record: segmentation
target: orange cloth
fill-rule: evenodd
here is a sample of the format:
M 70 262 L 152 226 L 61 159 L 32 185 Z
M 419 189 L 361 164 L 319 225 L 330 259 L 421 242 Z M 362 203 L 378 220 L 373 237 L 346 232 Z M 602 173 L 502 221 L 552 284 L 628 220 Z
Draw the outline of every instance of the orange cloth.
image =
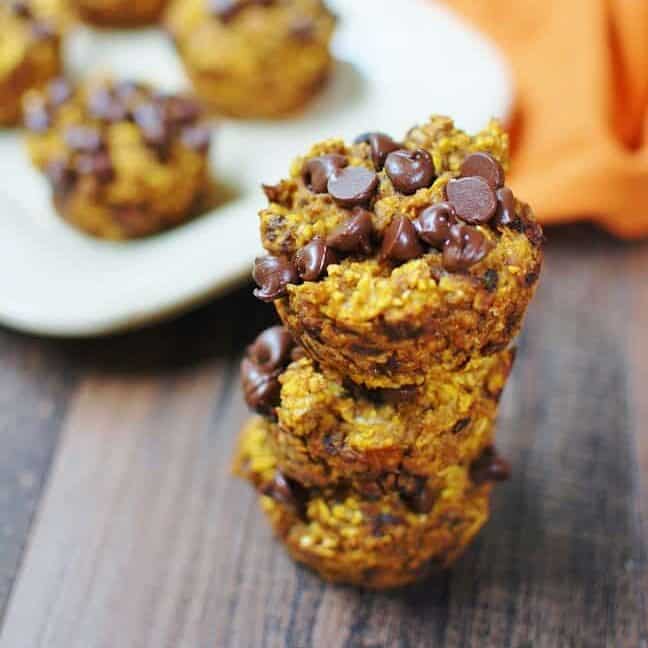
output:
M 490 35 L 503 51 L 511 66 L 517 87 L 516 113 L 511 123 L 513 149 L 511 186 L 521 199 L 530 203 L 541 221 L 548 224 L 586 219 L 595 221 L 621 237 L 648 236 L 648 0 L 450 0 L 444 1 Z

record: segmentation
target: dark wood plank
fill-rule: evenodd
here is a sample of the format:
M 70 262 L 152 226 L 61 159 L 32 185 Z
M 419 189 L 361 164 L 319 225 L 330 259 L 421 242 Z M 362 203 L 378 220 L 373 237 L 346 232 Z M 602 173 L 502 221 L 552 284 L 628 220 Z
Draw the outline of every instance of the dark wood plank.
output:
M 273 540 L 248 488 L 229 477 L 229 463 L 236 433 L 246 414 L 237 383 L 237 363 L 244 344 L 272 315 L 242 293 L 169 326 L 117 340 L 68 345 L 62 351 L 82 377 L 64 420 L 62 441 L 0 638 L 0 647 L 38 647 L 321 646 L 328 648 L 364 646 L 633 647 L 648 645 L 646 480 L 648 466 L 645 389 L 648 366 L 648 246 L 619 244 L 587 227 L 552 231 L 545 275 L 520 344 L 519 360 L 502 405 L 498 444 L 514 465 L 514 479 L 496 491 L 491 522 L 461 562 L 445 577 L 397 592 L 377 594 L 328 585 L 293 564 Z

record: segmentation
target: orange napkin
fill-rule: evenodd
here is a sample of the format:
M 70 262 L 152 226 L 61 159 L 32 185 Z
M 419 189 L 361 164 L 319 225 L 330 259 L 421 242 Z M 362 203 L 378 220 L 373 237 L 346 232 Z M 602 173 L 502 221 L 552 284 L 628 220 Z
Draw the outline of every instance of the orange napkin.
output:
M 648 29 L 648 0 L 445 0 L 446 4 L 457 10 L 493 38 L 504 52 L 512 68 L 517 88 L 517 108 L 511 123 L 513 148 L 511 186 L 521 199 L 530 203 L 541 221 L 548 224 L 586 219 L 597 222 L 618 236 L 630 238 L 648 234 Z

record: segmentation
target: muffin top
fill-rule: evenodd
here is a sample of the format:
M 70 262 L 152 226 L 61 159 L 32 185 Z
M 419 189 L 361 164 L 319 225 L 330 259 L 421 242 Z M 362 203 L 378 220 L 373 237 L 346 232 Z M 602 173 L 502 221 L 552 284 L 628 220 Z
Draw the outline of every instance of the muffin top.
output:
M 473 137 L 456 128 L 449 118 L 436 116 L 409 131 L 401 143 L 382 133 L 364 133 L 349 145 L 336 138 L 316 144 L 306 155 L 296 159 L 290 170 L 290 177 L 273 186 L 263 186 L 270 205 L 260 213 L 262 242 L 270 256 L 257 260 L 255 271 L 258 297 L 269 302 L 286 294 L 288 285 L 319 280 L 328 274 L 328 269 L 363 276 L 379 276 L 393 283 L 393 274 L 421 275 L 411 270 L 421 265 L 424 276 L 440 281 L 444 275 L 484 272 L 490 256 L 500 258 L 529 253 L 541 245 L 542 233 L 528 206 L 516 199 L 505 183 L 505 171 L 508 166 L 508 137 L 495 120 Z

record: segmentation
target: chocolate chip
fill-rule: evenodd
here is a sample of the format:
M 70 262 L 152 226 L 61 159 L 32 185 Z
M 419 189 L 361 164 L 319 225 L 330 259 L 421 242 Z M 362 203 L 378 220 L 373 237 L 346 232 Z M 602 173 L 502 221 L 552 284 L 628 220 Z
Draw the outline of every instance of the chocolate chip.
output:
M 146 143 L 155 148 L 161 154 L 165 153 L 170 135 L 169 131 L 165 122 L 163 108 L 159 103 L 151 101 L 137 105 L 133 111 L 133 117 L 135 122 L 139 128 Z
M 261 490 L 262 494 L 272 498 L 287 507 L 293 510 L 299 517 L 304 518 L 306 513 L 306 508 L 308 497 L 308 492 L 301 484 L 287 477 L 279 471 L 277 471 L 272 481 L 264 486 Z
M 524 281 L 524 282 L 527 287 L 531 287 L 532 285 L 536 283 L 539 277 L 539 273 L 534 271 L 525 274 Z
M 499 277 L 497 271 L 493 269 L 489 269 L 484 273 L 483 280 L 485 289 L 490 293 L 494 292 L 498 288 Z
M 449 271 L 464 270 L 475 264 L 485 257 L 493 248 L 493 244 L 479 231 L 475 228 L 462 224 L 456 224 L 451 227 L 450 236 L 443 248 L 443 256 L 442 260 L 444 268 Z
M 466 428 L 470 424 L 471 420 L 469 417 L 460 419 L 456 422 L 452 429 L 452 434 L 458 434 Z
M 269 302 L 287 295 L 287 289 L 288 284 L 296 284 L 299 280 L 295 267 L 287 257 L 279 256 L 264 256 L 256 259 L 253 272 L 253 278 L 259 287 L 254 290 L 254 295 L 262 301 Z
M 452 225 L 456 223 L 456 215 L 454 209 L 450 203 L 446 202 L 441 202 L 430 206 L 423 210 L 416 220 L 412 221 L 420 238 L 431 246 L 441 250 L 445 242 L 450 237 L 450 229 Z
M 350 219 L 340 225 L 331 232 L 326 240 L 327 245 L 341 252 L 350 253 L 360 253 L 368 255 L 371 251 L 371 239 L 373 231 L 372 214 L 363 208 L 355 208 Z
M 400 492 L 402 498 L 415 513 L 424 514 L 431 511 L 437 498 L 436 492 L 428 486 L 426 479 L 422 477 L 403 474 L 398 475 L 397 486 Z
M 315 35 L 315 29 L 316 25 L 314 19 L 308 16 L 301 16 L 294 19 L 290 26 L 290 35 L 296 40 L 303 43 L 307 43 L 313 40 Z
M 496 191 L 497 204 L 497 208 L 494 220 L 494 225 L 507 226 L 511 226 L 515 221 L 519 220 L 515 208 L 515 200 L 514 195 L 510 188 L 506 187 L 501 187 Z
M 88 153 L 95 153 L 100 151 L 104 146 L 104 142 L 101 133 L 96 128 L 83 126 L 71 126 L 66 129 L 65 134 L 65 140 L 67 145 L 74 151 Z
M 347 208 L 358 206 L 365 206 L 369 204 L 378 186 L 378 178 L 375 172 L 360 166 L 346 167 L 340 170 L 329 178 L 327 186 L 328 192 L 333 198 L 338 205 Z
M 36 20 L 31 23 L 30 28 L 31 34 L 34 39 L 38 41 L 43 41 L 52 39 L 57 36 L 57 32 L 53 25 L 43 20 Z
M 380 400 L 391 405 L 396 405 L 400 403 L 411 401 L 415 396 L 418 390 L 416 386 L 409 385 L 411 386 L 403 386 L 399 388 L 384 388 L 380 389 Z
M 380 254 L 381 259 L 388 259 L 396 261 L 406 261 L 417 257 L 423 255 L 423 248 L 420 243 L 415 227 L 407 217 L 400 215 L 396 215 L 384 233 Z
M 356 143 L 368 143 L 371 149 L 372 160 L 377 170 L 381 170 L 389 153 L 400 149 L 401 145 L 395 142 L 392 138 L 385 134 L 380 132 L 369 132 L 359 136 L 353 141 Z
M 73 93 L 72 87 L 66 79 L 60 77 L 49 82 L 47 86 L 47 94 L 49 105 L 53 107 L 58 107 L 70 99 Z
M 485 152 L 476 152 L 466 157 L 461 166 L 460 173 L 461 177 L 468 177 L 477 176 L 483 178 L 494 191 L 504 185 L 505 176 L 503 168 L 497 160 L 491 155 Z
M 206 126 L 198 125 L 193 126 L 188 126 L 183 129 L 181 133 L 181 140 L 185 146 L 200 153 L 206 154 L 209 149 L 211 138 L 210 130 Z
M 13 0 L 9 5 L 10 10 L 13 14 L 22 18 L 29 19 L 33 17 L 33 14 L 30 7 L 28 3 L 21 0 Z
M 385 170 L 396 190 L 406 195 L 414 194 L 418 189 L 429 187 L 434 180 L 434 165 L 431 157 L 424 149 L 418 149 L 414 151 L 404 149 L 390 152 L 385 161 Z
M 129 101 L 138 95 L 147 93 L 147 87 L 142 83 L 130 80 L 120 80 L 114 84 L 113 89 L 115 96 L 122 101 Z
M 75 185 L 77 177 L 75 171 L 68 166 L 65 160 L 53 160 L 46 165 L 45 174 L 55 194 L 62 196 L 67 195 Z
M 268 372 L 257 366 L 253 361 L 248 358 L 244 358 L 241 365 L 241 379 L 245 401 L 252 410 L 265 416 L 274 417 L 274 413 L 275 407 L 280 403 L 280 396 L 281 386 L 278 379 L 279 371 Z
M 200 117 L 202 113 L 201 107 L 197 101 L 190 97 L 175 95 L 168 95 L 161 98 L 163 104 L 165 115 L 165 119 L 173 125 L 186 126 L 194 124 Z
M 487 482 L 497 482 L 509 480 L 511 472 L 510 464 L 505 460 L 498 456 L 494 447 L 489 447 L 470 465 L 470 475 L 473 482 L 477 485 Z
M 333 250 L 325 244 L 323 239 L 316 237 L 303 247 L 296 253 L 294 261 L 297 272 L 303 281 L 315 281 L 323 275 L 329 265 L 338 262 L 337 256 Z
M 326 193 L 329 179 L 343 168 L 347 166 L 348 162 L 347 158 L 343 155 L 337 154 L 328 154 L 308 160 L 304 166 L 302 177 L 307 188 L 314 193 Z
M 376 537 L 380 537 L 384 536 L 388 528 L 388 527 L 398 525 L 404 522 L 404 518 L 388 513 L 380 513 L 374 517 L 372 521 L 372 535 Z M 379 496 L 377 493 L 376 498 Z
M 300 346 L 295 346 L 291 352 L 291 361 L 296 362 L 300 360 L 308 357 L 306 352 L 304 348 Z
M 109 88 L 101 86 L 95 89 L 90 93 L 87 99 L 88 110 L 93 117 L 111 123 L 126 120 L 128 115 L 128 111 L 126 107 L 119 98 L 114 95 Z
M 497 201 L 495 193 L 486 180 L 478 176 L 454 179 L 447 184 L 446 191 L 448 200 L 453 206 L 458 217 L 471 224 L 486 223 L 494 216 L 497 207 Z
M 292 337 L 285 327 L 281 326 L 274 326 L 263 331 L 247 349 L 247 357 L 257 366 L 265 372 L 271 372 L 279 369 L 283 369 L 289 363 L 290 353 L 294 345 Z
M 80 175 L 92 175 L 101 183 L 108 183 L 114 179 L 114 169 L 109 155 L 105 151 L 92 154 L 81 154 L 76 161 L 75 167 Z
M 280 185 L 270 185 L 262 184 L 262 189 L 265 195 L 270 202 L 279 203 L 281 198 L 281 189 Z
M 47 106 L 39 101 L 31 104 L 26 108 L 24 120 L 25 126 L 28 130 L 38 133 L 42 133 L 48 130 L 52 124 L 52 116 L 50 111 Z

